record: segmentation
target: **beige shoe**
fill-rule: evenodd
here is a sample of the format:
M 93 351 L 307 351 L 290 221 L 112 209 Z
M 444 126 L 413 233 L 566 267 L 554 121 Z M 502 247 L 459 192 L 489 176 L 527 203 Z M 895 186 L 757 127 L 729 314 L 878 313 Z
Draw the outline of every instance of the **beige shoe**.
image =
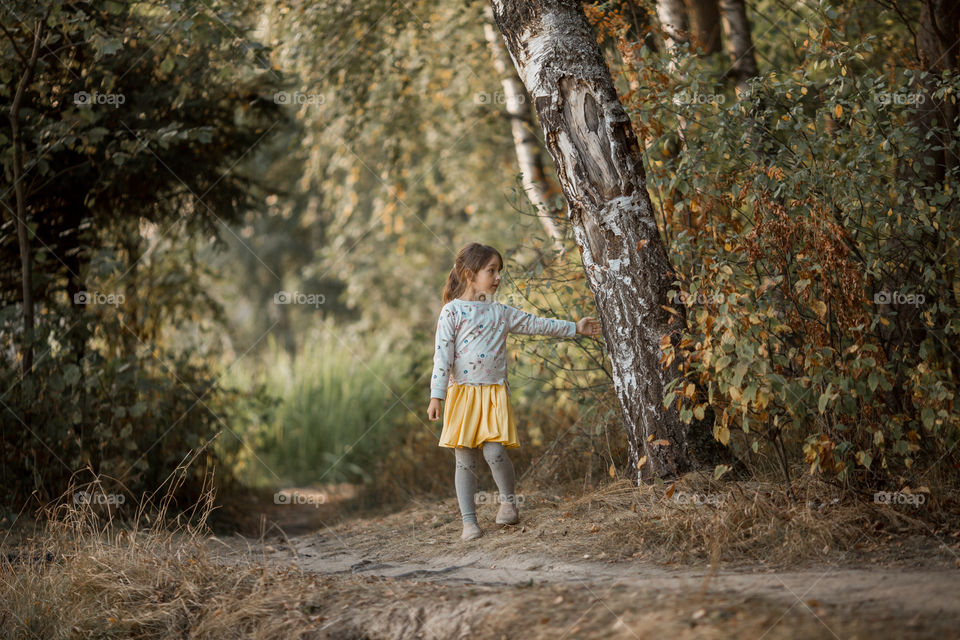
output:
M 472 540 L 481 537 L 484 533 L 476 523 L 463 523 L 463 531 L 461 537 L 462 540 Z
M 513 525 L 518 524 L 519 520 L 518 510 L 516 506 L 508 502 L 501 502 L 496 518 L 496 523 L 499 524 Z

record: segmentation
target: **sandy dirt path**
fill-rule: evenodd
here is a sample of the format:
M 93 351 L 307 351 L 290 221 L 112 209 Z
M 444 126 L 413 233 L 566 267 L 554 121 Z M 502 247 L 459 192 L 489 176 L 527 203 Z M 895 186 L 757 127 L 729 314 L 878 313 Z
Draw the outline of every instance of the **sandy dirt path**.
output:
M 264 537 L 220 536 L 209 542 L 224 564 L 251 560 L 333 579 L 351 594 L 316 637 L 345 638 L 468 638 L 641 638 L 653 633 L 669 634 L 671 639 L 688 637 L 797 638 L 883 638 L 960 637 L 960 570 L 951 549 L 900 556 L 888 549 L 879 563 L 835 561 L 777 568 L 746 564 L 712 566 L 707 562 L 670 565 L 643 558 L 609 557 L 592 549 L 589 535 L 562 535 L 562 544 L 541 514 L 531 513 L 517 527 L 495 527 L 489 514 L 480 510 L 485 536 L 469 543 L 458 540 L 459 523 L 446 500 L 433 504 L 416 504 L 401 512 L 381 517 L 345 518 L 334 524 L 325 523 L 322 511 L 305 512 L 299 520 L 287 510 Z

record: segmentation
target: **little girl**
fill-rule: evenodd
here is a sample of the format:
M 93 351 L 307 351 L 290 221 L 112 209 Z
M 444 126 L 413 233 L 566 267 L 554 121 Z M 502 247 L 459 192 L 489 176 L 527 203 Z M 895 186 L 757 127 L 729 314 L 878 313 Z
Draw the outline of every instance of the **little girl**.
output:
M 519 447 L 509 394 L 506 366 L 506 336 L 510 333 L 572 337 L 577 334 L 598 335 L 601 330 L 598 322 L 591 317 L 584 317 L 577 322 L 538 317 L 492 299 L 499 285 L 503 261 L 498 251 L 487 245 L 469 243 L 460 249 L 446 284 L 436 334 L 436 345 L 428 416 L 430 420 L 439 420 L 441 400 L 447 399 L 443 410 L 443 426 L 438 446 L 454 448 L 456 461 L 455 484 L 463 525 L 462 539 L 471 540 L 484 535 L 477 522 L 474 497 L 477 485 L 478 446 L 482 448 L 499 490 L 500 505 L 496 518 L 496 524 L 517 524 L 519 520 L 516 497 L 514 468 L 504 449 Z

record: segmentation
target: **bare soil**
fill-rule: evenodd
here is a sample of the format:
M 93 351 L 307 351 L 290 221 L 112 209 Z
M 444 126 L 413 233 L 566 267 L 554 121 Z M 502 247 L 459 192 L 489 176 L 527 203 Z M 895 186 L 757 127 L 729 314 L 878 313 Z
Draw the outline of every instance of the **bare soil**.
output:
M 211 536 L 207 546 L 221 564 L 261 563 L 317 577 L 325 589 L 323 615 L 317 617 L 316 638 L 639 638 L 654 632 L 670 638 L 960 638 L 960 565 L 956 538 L 951 535 L 866 537 L 845 549 L 827 549 L 803 560 L 780 564 L 758 550 L 758 560 L 725 559 L 721 549 L 676 561 L 673 555 L 646 550 L 642 540 L 617 539 L 617 515 L 589 509 L 568 509 L 569 498 L 541 492 L 527 493 L 519 526 L 495 526 L 496 504 L 478 504 L 478 519 L 486 535 L 469 543 L 460 540 L 461 525 L 456 500 L 412 500 L 406 508 L 392 513 L 351 515 L 342 507 L 350 492 L 342 487 L 324 489 L 325 502 L 312 504 L 245 504 L 235 512 L 247 514 L 234 533 Z

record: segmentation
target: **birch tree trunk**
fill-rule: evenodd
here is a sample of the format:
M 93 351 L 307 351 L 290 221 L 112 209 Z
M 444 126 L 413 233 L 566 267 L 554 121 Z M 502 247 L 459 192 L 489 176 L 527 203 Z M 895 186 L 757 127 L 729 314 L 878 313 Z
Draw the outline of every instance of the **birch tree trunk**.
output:
M 32 253 L 28 233 L 26 198 L 23 185 L 24 172 L 23 167 L 23 147 L 19 117 L 24 94 L 31 80 L 37 64 L 40 44 L 45 21 L 39 21 L 34 32 L 34 40 L 29 60 L 24 58 L 25 70 L 18 83 L 16 91 L 9 110 L 9 118 L 12 134 L 13 176 L 16 205 L 16 227 L 21 258 L 24 336 L 22 367 L 22 377 L 26 378 L 32 370 L 33 356 L 32 346 L 34 322 L 34 303 L 32 295 Z M 11 39 L 12 44 L 16 49 L 16 42 Z
M 630 26 L 625 38 L 617 38 L 617 47 L 626 68 L 626 76 L 631 92 L 639 94 L 643 89 L 640 80 L 640 70 L 644 63 L 640 54 L 643 47 L 647 47 L 650 51 L 656 51 L 658 46 L 653 36 L 646 12 L 641 4 L 635 0 L 625 0 L 619 6 L 625 18 Z M 641 151 L 646 152 L 650 144 L 642 126 L 637 133 L 640 135 Z
M 670 50 L 686 40 L 686 34 L 688 30 L 688 22 L 685 4 L 682 0 L 656 0 L 657 16 L 665 35 L 665 47 Z
M 948 97 L 936 98 L 935 93 L 938 83 L 935 77 L 947 70 L 955 72 L 960 71 L 958 44 L 960 40 L 960 5 L 954 0 L 932 0 L 922 3 L 916 39 L 917 59 L 921 68 L 932 75 L 924 80 L 916 79 L 914 85 L 918 94 L 911 121 L 920 129 L 924 138 L 934 135 L 938 148 L 918 153 L 910 169 L 918 174 L 925 184 L 938 184 L 944 181 L 948 173 L 957 166 L 957 158 L 951 150 L 953 146 L 953 132 L 957 131 L 958 111 L 956 105 Z M 941 128 L 941 133 L 932 134 L 934 128 Z M 931 158 L 932 164 L 927 164 L 926 157 Z
M 731 64 L 726 76 L 734 78 L 736 94 L 739 100 L 747 99 L 749 90 L 748 80 L 759 75 L 751 32 L 751 26 L 747 17 L 745 0 L 719 0 L 719 6 L 726 45 Z M 764 110 L 764 100 L 759 100 L 755 107 L 748 107 L 747 112 L 748 124 L 746 128 L 751 145 L 763 151 L 765 147 L 764 142 L 770 138 L 769 134 L 765 131 L 756 114 Z
M 693 33 L 702 55 L 711 55 L 721 51 L 721 21 L 718 0 L 689 0 L 689 6 Z
M 662 344 L 676 341 L 686 318 L 683 306 L 669 302 L 667 294 L 675 277 L 653 216 L 638 143 L 580 3 L 575 0 L 492 0 L 494 15 L 521 78 L 532 98 L 569 207 L 568 213 L 582 258 L 586 275 L 596 301 L 610 355 L 615 388 L 623 414 L 635 480 L 652 475 L 667 476 L 689 471 L 694 465 L 688 446 L 688 427 L 680 421 L 675 404 L 664 410 L 664 385 L 679 374 L 676 360 L 667 369 L 661 368 Z
M 529 106 L 526 101 L 525 91 L 516 74 L 495 24 L 491 8 L 487 6 L 484 11 L 485 18 L 484 31 L 491 53 L 494 68 L 500 77 L 506 104 L 506 109 L 510 119 L 514 145 L 521 173 L 523 188 L 530 202 L 536 210 L 538 217 L 548 236 L 552 238 L 558 257 L 563 255 L 562 233 L 553 218 L 549 202 L 549 185 L 544 174 L 540 145 L 533 131 L 533 124 Z
M 719 4 L 724 34 L 731 63 L 730 73 L 735 77 L 737 94 L 742 97 L 748 86 L 747 80 L 760 74 L 759 73 L 752 41 L 750 24 L 747 18 L 746 9 L 744 0 L 719 0 Z
M 658 17 L 664 36 L 664 49 L 669 56 L 667 68 L 668 73 L 674 78 L 682 77 L 677 60 L 679 45 L 687 41 L 689 23 L 685 5 L 683 0 L 656 0 L 656 8 Z M 682 147 L 686 146 L 685 128 L 686 128 L 685 118 L 678 114 L 677 136 Z M 673 200 L 673 192 L 669 198 Z

